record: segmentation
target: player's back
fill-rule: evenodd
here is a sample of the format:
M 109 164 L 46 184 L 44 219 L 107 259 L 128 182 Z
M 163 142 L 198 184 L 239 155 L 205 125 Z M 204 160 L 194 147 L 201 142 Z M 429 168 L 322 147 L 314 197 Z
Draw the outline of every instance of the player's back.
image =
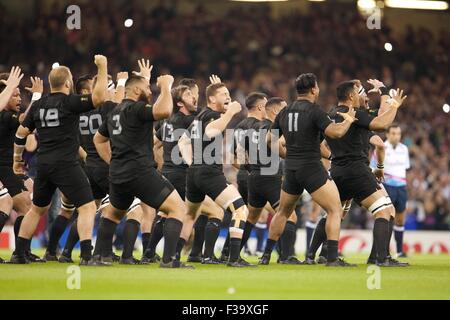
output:
M 186 132 L 188 128 L 191 124 L 195 117 L 195 115 L 185 115 L 180 112 L 176 112 L 169 118 L 161 122 L 156 131 L 156 135 L 159 140 L 162 141 L 163 147 L 163 152 L 164 168 L 179 169 L 186 169 L 188 165 L 184 163 L 179 164 L 175 164 L 173 161 L 172 156 L 175 152 L 178 155 L 180 160 L 182 159 L 181 155 L 179 151 L 178 142 L 182 135 L 182 132 Z
M 209 123 L 220 118 L 222 113 L 213 110 L 207 106 L 197 115 L 188 129 L 190 135 L 193 153 L 193 160 L 192 167 L 203 166 L 212 166 L 221 169 L 223 160 L 222 155 L 222 142 L 220 146 L 215 144 L 216 139 L 220 139 L 223 137 L 223 133 L 218 136 L 210 138 L 205 135 L 206 128 Z M 216 148 L 208 149 L 210 145 L 216 146 Z
M 79 116 L 79 123 L 80 145 L 85 151 L 87 153 L 86 164 L 88 166 L 105 166 L 106 164 L 100 157 L 98 154 L 93 141 L 94 136 L 103 122 L 107 121 L 107 116 L 114 108 L 118 104 L 111 101 L 106 101 L 103 105 L 98 108 L 83 114 Z
M 108 129 L 106 134 L 103 124 L 99 130 L 101 134 L 109 136 L 111 142 L 112 156 L 110 167 L 110 174 L 112 181 L 119 183 L 128 181 L 139 175 L 141 171 L 156 167 L 153 154 L 153 120 L 151 106 L 143 102 L 136 102 L 131 100 L 125 99 L 122 103 L 116 106 L 108 115 L 108 119 L 105 125 Z
M 61 93 L 52 93 L 34 102 L 23 124 L 32 131 L 36 129 L 39 137 L 38 164 L 57 164 L 76 163 L 79 159 L 78 153 L 79 143 L 78 129 L 79 121 L 79 114 L 93 109 L 92 98 L 90 95 L 83 96 L 75 95 L 68 95 Z
M 282 110 L 277 116 L 272 127 L 274 129 L 280 129 L 280 133 L 285 137 L 286 145 L 286 168 L 294 170 L 298 169 L 303 165 L 307 165 L 312 162 L 320 161 L 320 154 L 321 132 L 331 122 L 324 112 L 318 105 L 306 100 L 297 100 Z

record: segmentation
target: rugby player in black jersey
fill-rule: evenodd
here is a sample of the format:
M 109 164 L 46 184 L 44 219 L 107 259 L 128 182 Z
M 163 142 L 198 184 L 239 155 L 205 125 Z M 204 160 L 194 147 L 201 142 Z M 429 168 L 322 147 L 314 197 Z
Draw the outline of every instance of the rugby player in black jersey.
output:
M 184 134 L 180 141 L 180 150 L 186 162 L 190 165 L 187 177 L 186 200 L 188 208 L 188 213 L 184 222 L 182 238 L 186 240 L 191 232 L 196 217 L 206 194 L 225 210 L 229 209 L 232 213 L 232 221 L 230 227 L 230 254 L 228 266 L 237 267 L 248 266 L 239 262 L 240 243 L 242 238 L 244 225 L 248 214 L 248 210 L 238 190 L 227 182 L 222 169 L 223 159 L 222 149 L 223 145 L 223 133 L 234 115 L 241 111 L 241 105 L 237 102 L 232 102 L 227 87 L 222 83 L 213 83 L 207 87 L 206 92 L 207 107 L 198 114 L 188 130 L 190 137 Z
M 81 254 L 80 265 L 93 265 L 91 240 L 96 208 L 91 189 L 86 176 L 80 165 L 78 152 L 79 148 L 78 133 L 79 115 L 102 105 L 106 99 L 107 93 L 107 58 L 97 54 L 94 59 L 98 69 L 97 84 L 93 91 L 92 95 L 74 95 L 72 75 L 68 67 L 61 66 L 53 69 L 48 76 L 52 93 L 33 103 L 23 123 L 17 130 L 14 149 L 14 173 L 23 175 L 24 169 L 24 163 L 22 158 L 26 137 L 36 129 L 39 136 L 40 146 L 38 152 L 37 174 L 34 182 L 33 195 L 33 205 L 23 220 L 17 241 L 16 258 L 11 262 L 20 264 L 27 263 L 25 252 L 40 219 L 48 210 L 53 194 L 58 187 L 77 208 L 79 213 L 78 222 L 78 230 L 80 238 Z
M 378 266 L 403 266 L 388 259 L 387 244 L 389 240 L 389 221 L 391 214 L 390 206 L 392 206 L 390 199 L 385 196 L 369 166 L 369 162 L 366 152 L 367 137 L 370 130 L 382 130 L 392 123 L 398 110 L 405 98 L 401 90 L 397 90 L 396 94 L 390 100 L 390 104 L 386 111 L 375 117 L 368 114 L 366 110 L 360 109 L 360 100 L 358 92 L 361 85 L 358 80 L 342 82 L 337 88 L 338 106 L 330 112 L 330 116 L 337 124 L 342 121 L 341 113 L 357 107 L 356 115 L 357 121 L 350 128 L 345 136 L 340 139 L 326 138 L 332 153 L 332 164 L 330 172 L 338 188 L 342 203 L 352 200 L 365 208 L 374 215 L 375 219 L 373 232 Z
M 270 205 L 274 211 L 278 210 L 282 179 L 282 173 L 279 156 L 280 145 L 278 148 L 275 158 L 271 156 L 272 152 L 266 144 L 267 134 L 278 113 L 287 105 L 285 101 L 276 98 L 269 101 L 260 94 L 250 94 L 246 100 L 246 104 L 249 111 L 249 117 L 241 122 L 238 126 L 243 128 L 248 131 L 244 135 L 248 145 L 244 148 L 249 154 L 250 145 L 254 143 L 253 149 L 259 151 L 267 147 L 267 152 L 266 159 L 262 160 L 259 153 L 255 160 L 250 157 L 248 184 L 248 201 L 249 215 L 245 227 L 243 241 L 247 241 L 254 226 L 257 222 L 266 203 Z M 278 262 L 284 264 L 302 264 L 295 256 L 295 252 L 293 248 L 295 242 L 297 217 L 294 210 L 289 217 L 282 235 L 279 241 L 279 245 L 281 244 L 280 256 Z M 272 172 L 266 172 L 270 167 Z M 281 146 L 282 153 L 284 153 L 283 146 Z M 283 144 L 282 139 L 279 143 Z
M 21 93 L 18 86 L 13 92 L 4 110 L 0 112 L 0 180 L 3 185 L 0 195 L 3 199 L 7 208 L 4 210 L 0 209 L 0 233 L 9 215 L 10 209 L 8 193 L 12 198 L 12 207 L 18 214 L 14 224 L 14 230 L 16 239 L 24 216 L 29 210 L 31 206 L 31 193 L 33 182 L 25 175 L 16 175 L 12 169 L 13 162 L 14 142 L 16 131 L 25 116 L 27 111 L 20 113 L 21 101 Z M 31 103 L 43 94 L 43 83 L 41 79 L 31 77 L 32 87 L 26 89 L 34 94 Z M 30 248 L 27 248 L 26 253 L 27 259 L 33 262 L 41 262 L 40 258 L 32 254 Z M 0 74 L 0 80 L 8 80 L 9 74 Z M 0 85 L 0 92 L 6 90 L 7 84 L 2 82 Z
M 104 122 L 94 137 L 94 142 L 100 155 L 110 166 L 110 203 L 103 211 L 103 222 L 99 229 L 97 241 L 102 256 L 111 242 L 116 227 L 135 197 L 151 207 L 166 213 L 168 217 L 164 224 L 164 252 L 160 266 L 164 268 L 178 268 L 186 266 L 175 259 L 176 245 L 181 231 L 183 219 L 186 213 L 186 208 L 182 199 L 174 188 L 156 169 L 153 153 L 153 122 L 167 118 L 171 115 L 173 107 L 171 92 L 173 77 L 169 75 L 161 76 L 156 80 L 161 93 L 153 107 L 148 104 L 151 97 L 150 82 L 142 76 L 133 75 L 127 81 L 125 88 L 126 94 L 125 98 L 108 116 L 108 120 Z
M 92 140 L 94 135 L 110 111 L 117 105 L 114 101 L 116 97 L 116 92 L 112 79 L 108 75 L 108 94 L 105 102 L 100 107 L 80 115 L 79 120 L 80 157 L 83 161 L 84 169 L 89 181 L 97 208 L 99 208 L 101 201 L 108 193 L 109 186 L 108 173 L 109 169 L 107 165 L 98 155 Z M 79 239 L 77 229 L 77 219 L 75 218 L 70 227 L 70 231 L 63 251 L 59 259 L 56 255 L 57 246 L 60 239 L 75 210 L 75 206 L 62 194 L 61 201 L 61 211 L 53 223 L 49 235 L 49 243 L 44 258 L 47 261 L 58 261 L 62 263 L 72 263 L 71 254 L 74 247 Z M 92 93 L 92 89 L 96 84 L 97 79 L 87 75 L 79 78 L 75 84 L 76 93 L 81 95 Z M 124 72 L 118 74 L 118 81 L 125 81 L 128 77 L 128 73 Z
M 321 162 L 321 134 L 335 138 L 339 138 L 345 135 L 351 124 L 355 121 L 354 110 L 342 114 L 345 120 L 338 124 L 333 123 L 326 113 L 316 103 L 320 92 L 315 74 L 307 73 L 299 76 L 295 82 L 298 97 L 296 101 L 279 113 L 274 122 L 269 137 L 269 142 L 278 141 L 280 136 L 284 136 L 286 149 L 285 166 L 285 173 L 281 191 L 279 208 L 271 223 L 265 251 L 260 262 L 266 264 L 276 243 L 285 227 L 286 221 L 295 209 L 296 204 L 304 189 L 308 191 L 312 197 L 328 214 L 326 226 L 328 241 L 328 265 L 347 265 L 342 260 L 338 259 L 338 243 L 342 213 L 342 209 L 337 188 L 325 169 Z

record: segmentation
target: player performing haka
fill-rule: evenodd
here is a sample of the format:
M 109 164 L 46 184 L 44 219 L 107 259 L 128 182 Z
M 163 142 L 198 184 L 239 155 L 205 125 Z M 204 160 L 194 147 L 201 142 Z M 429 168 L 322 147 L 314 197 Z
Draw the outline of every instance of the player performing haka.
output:
M 280 206 L 270 226 L 268 239 L 262 261 L 269 259 L 274 246 L 281 234 L 288 218 L 294 210 L 297 202 L 305 188 L 311 195 L 313 200 L 319 204 L 329 215 L 326 224 L 328 251 L 328 266 L 347 266 L 348 264 L 338 258 L 338 244 L 342 214 L 342 209 L 337 188 L 335 184 L 331 179 L 321 162 L 321 134 L 337 139 L 344 136 L 354 121 L 354 109 L 342 114 L 345 120 L 340 124 L 333 123 L 326 113 L 316 103 L 320 92 L 315 74 L 307 73 L 299 76 L 296 80 L 296 88 L 298 95 L 298 99 L 279 113 L 274 122 L 269 136 L 270 140 L 278 141 L 280 135 L 285 138 L 286 152 L 285 163 L 286 167 L 280 199 Z
M 38 153 L 37 175 L 34 182 L 33 195 L 33 204 L 30 211 L 26 215 L 22 223 L 17 241 L 16 258 L 11 262 L 22 264 L 27 262 L 25 252 L 40 219 L 47 211 L 56 188 L 60 189 L 78 209 L 79 215 L 78 222 L 81 250 L 81 265 L 93 265 L 91 240 L 96 208 L 89 182 L 79 162 L 78 149 L 79 151 L 78 132 L 79 115 L 102 105 L 106 99 L 107 91 L 107 58 L 98 54 L 94 59 L 98 69 L 98 81 L 92 95 L 74 95 L 72 74 L 68 68 L 63 66 L 53 69 L 49 75 L 51 94 L 42 98 L 34 103 L 21 126 L 17 129 L 14 151 L 14 173 L 23 175 L 24 169 L 24 163 L 22 157 L 27 136 L 36 129 L 39 136 L 40 145 Z

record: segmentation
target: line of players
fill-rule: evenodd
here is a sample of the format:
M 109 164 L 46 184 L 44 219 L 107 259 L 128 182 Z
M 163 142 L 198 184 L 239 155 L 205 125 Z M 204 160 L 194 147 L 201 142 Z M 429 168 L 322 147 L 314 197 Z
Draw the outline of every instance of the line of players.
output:
M 313 264 L 316 249 L 322 244 L 327 248 L 327 266 L 351 266 L 336 255 L 343 206 L 348 209 L 352 199 L 365 207 L 375 215 L 374 244 L 371 260 L 382 266 L 401 266 L 398 262 L 389 257 L 388 244 L 392 206 L 367 165 L 370 131 L 384 129 L 394 120 L 396 112 L 404 99 L 401 91 L 397 91 L 390 98 L 382 82 L 373 80 L 369 81 L 382 96 L 379 116 L 372 116 L 359 106 L 367 104 L 367 97 L 360 81 L 347 81 L 337 87 L 338 107 L 328 116 L 316 103 L 319 93 L 316 77 L 311 74 L 301 74 L 296 81 L 298 100 L 289 106 L 282 98 L 267 98 L 263 93 L 252 93 L 245 99 L 249 114 L 235 129 L 236 145 L 248 157 L 251 144 L 267 144 L 277 148 L 281 157 L 286 159 L 284 174 L 281 169 L 269 175 L 263 174 L 265 167 L 274 165 L 260 160 L 238 165 L 241 173 L 248 169 L 247 185 L 239 182 L 239 191 L 226 181 L 221 161 L 210 161 L 204 157 L 204 151 L 219 141 L 234 115 L 241 111 L 240 103 L 232 102 L 228 89 L 216 76 L 211 77 L 211 83 L 206 89 L 207 107 L 197 111 L 198 88 L 194 80 L 184 79 L 180 85 L 172 89 L 173 77 L 159 76 L 157 84 L 161 92 L 154 106 L 149 106 L 151 95 L 149 82 L 152 68 L 148 61 L 139 61 L 140 71 L 128 77 L 127 73 L 118 74 L 117 91 L 107 77 L 107 59 L 96 55 L 98 73 L 95 79 L 83 78 L 77 82 L 77 95 L 70 94 L 74 86 L 70 70 L 64 66 L 53 69 L 49 76 L 51 94 L 42 98 L 36 96 L 16 134 L 14 146 L 14 174 L 24 174 L 22 154 L 28 137 L 36 128 L 39 139 L 38 163 L 31 208 L 19 227 L 15 251 L 10 263 L 24 263 L 41 260 L 31 255 L 29 248 L 30 240 L 39 219 L 47 210 L 55 189 L 59 188 L 64 195 L 62 211 L 51 228 L 50 245 L 43 260 L 56 260 L 56 246 L 76 207 L 79 216 L 72 225 L 68 240 L 59 261 L 70 262 L 72 248 L 80 240 L 82 265 L 110 265 L 115 259 L 112 249 L 112 240 L 118 223 L 127 215 L 124 237 L 125 246 L 120 262 L 126 264 L 148 263 L 160 260 L 155 252 L 156 246 L 164 236 L 164 253 L 159 266 L 168 268 L 191 267 L 180 261 L 181 251 L 195 227 L 194 245 L 188 261 L 209 264 L 225 263 L 234 267 L 253 266 L 239 256 L 264 206 L 269 205 L 277 212 L 272 222 L 265 252 L 259 263 L 268 265 L 272 251 L 282 232 L 286 240 L 281 248 L 280 262 L 291 264 Z M 304 188 L 327 212 L 327 217 L 320 220 L 305 262 L 299 261 L 293 253 L 296 217 L 294 208 Z M 214 255 L 214 248 L 225 212 L 232 216 L 227 240 L 219 260 Z M 94 215 L 105 195 L 110 197 L 103 201 L 95 251 L 91 254 L 91 240 Z M 140 262 L 131 253 L 140 227 L 145 251 Z M 153 148 L 163 150 L 162 176 L 156 169 Z M 331 179 L 320 161 L 321 157 L 332 159 Z M 381 179 L 383 158 L 379 152 L 377 177 Z M 212 158 L 223 159 L 220 147 Z M 79 153 L 85 160 L 85 168 L 81 169 Z M 78 129 L 81 135 L 81 149 L 77 140 Z M 36 84 L 34 92 L 43 92 Z M 272 131 L 278 129 L 282 139 Z M 182 158 L 184 163 L 173 161 Z M 159 212 L 156 218 L 154 207 Z

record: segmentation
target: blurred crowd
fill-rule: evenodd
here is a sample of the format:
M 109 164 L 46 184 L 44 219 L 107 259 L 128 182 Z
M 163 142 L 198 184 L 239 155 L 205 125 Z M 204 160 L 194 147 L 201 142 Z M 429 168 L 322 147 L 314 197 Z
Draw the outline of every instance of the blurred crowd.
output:
M 111 74 L 135 68 L 136 59 L 143 57 L 151 59 L 158 74 L 169 72 L 178 78 L 189 77 L 198 79 L 200 88 L 205 88 L 210 73 L 218 74 L 228 85 L 234 98 L 242 102 L 250 91 L 263 91 L 272 96 L 281 96 L 289 101 L 295 98 L 292 81 L 302 72 L 313 72 L 317 74 L 321 91 L 320 104 L 327 110 L 336 102 L 334 89 L 340 81 L 356 78 L 363 80 L 376 77 L 388 86 L 404 88 L 409 98 L 397 117 L 403 131 L 403 142 L 409 147 L 412 167 L 407 176 L 409 195 L 407 222 L 406 227 L 410 229 L 450 229 L 450 114 L 442 112 L 444 103 L 450 103 L 450 86 L 448 82 L 450 71 L 450 36 L 448 26 L 436 35 L 423 28 L 410 27 L 399 37 L 395 37 L 390 29 L 383 25 L 381 30 L 369 30 L 354 5 L 344 6 L 313 6 L 307 14 L 293 11 L 278 18 L 273 17 L 270 7 L 263 5 L 234 9 L 218 14 L 199 5 L 190 13 L 180 13 L 176 4 L 163 1 L 152 7 L 141 6 L 138 2 L 91 1 L 88 5 L 81 5 L 81 30 L 68 30 L 66 26 L 66 3 L 56 0 L 54 6 L 45 11 L 37 5 L 31 18 L 23 18 L 7 13 L 5 8 L 1 8 L 0 23 L 2 30 L 0 34 L 0 62 L 2 71 L 8 70 L 12 64 L 20 65 L 27 74 L 45 77 L 54 61 L 71 67 L 75 77 L 92 72 L 95 68 L 92 58 L 96 52 L 108 56 Z M 368 227 L 370 220 L 366 213 L 355 209 L 348 227 Z M 124 28 L 124 19 L 133 17 L 132 28 Z M 388 53 L 384 48 L 384 42 L 390 42 L 394 49 Z M 373 107 L 378 103 L 374 96 Z

